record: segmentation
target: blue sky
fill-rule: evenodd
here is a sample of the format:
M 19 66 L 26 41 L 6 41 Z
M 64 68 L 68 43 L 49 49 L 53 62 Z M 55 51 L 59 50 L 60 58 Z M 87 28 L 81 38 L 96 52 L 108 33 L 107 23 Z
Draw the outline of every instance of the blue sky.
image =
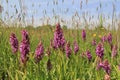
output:
M 53 1 L 57 1 L 58 0 L 21 0 L 24 1 L 24 4 L 26 8 L 26 18 L 25 16 L 27 24 L 31 23 L 31 18 L 33 14 L 34 18 L 34 21 L 35 19 L 34 24 L 37 25 L 38 25 L 42 23 L 41 21 L 46 19 L 43 18 L 44 15 L 46 18 L 50 17 L 51 21 L 51 23 L 55 21 L 53 18 L 54 14 L 53 13 L 53 8 L 54 10 L 56 15 L 58 15 L 65 20 L 70 20 L 72 16 L 73 15 L 74 15 L 76 11 L 77 11 L 80 17 L 81 17 L 83 12 L 87 12 L 88 10 L 89 16 L 95 16 L 94 18 L 96 19 L 98 15 L 98 14 L 102 13 L 107 19 L 107 16 L 112 16 L 113 7 L 112 4 L 113 6 L 113 2 L 116 8 L 116 15 L 119 16 L 120 12 L 120 0 L 88 0 L 88 1 L 87 5 L 85 0 L 65 0 L 63 1 L 65 2 L 61 2 L 64 0 L 59 0 L 58 1 L 58 5 L 54 5 L 53 2 Z M 9 19 L 14 22 L 14 19 L 16 19 L 18 15 L 14 12 L 16 11 L 14 7 L 15 4 L 19 14 L 20 12 L 20 6 L 18 2 L 20 1 L 18 0 L 8 0 L 8 4 L 7 5 L 6 0 L 2 0 L 2 5 L 4 8 L 4 12 L 3 10 L 2 17 L 4 21 L 4 17 L 7 17 L 7 20 L 8 19 Z M 8 14 L 13 17 L 12 19 L 8 18 L 7 16 L 6 13 L 5 15 L 6 11 L 8 11 Z M 80 5 L 81 1 L 82 1 L 82 9 L 80 9 Z M 101 2 L 102 6 L 102 7 L 100 10 L 99 6 Z M 68 8 L 69 10 L 66 14 L 65 12 Z M 43 14 L 45 13 L 43 13 L 46 9 L 46 15 Z M 98 11 L 96 11 L 96 9 L 98 6 Z M 34 7 L 31 6 L 34 4 Z

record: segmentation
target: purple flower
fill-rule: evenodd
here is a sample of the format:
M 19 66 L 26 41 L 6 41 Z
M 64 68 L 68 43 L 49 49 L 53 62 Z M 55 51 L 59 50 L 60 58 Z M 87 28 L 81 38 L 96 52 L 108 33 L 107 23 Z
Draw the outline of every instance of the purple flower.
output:
M 29 39 L 28 32 L 26 30 L 22 30 L 22 40 L 24 40 L 28 42 L 29 44 Z
M 95 39 L 93 39 L 92 44 L 94 46 L 97 44 Z
M 99 63 L 97 67 L 98 67 L 99 70 L 101 68 L 104 69 L 107 74 L 110 74 L 111 70 L 110 65 L 108 62 L 108 60 L 104 60 L 104 61 Z
M 29 53 L 30 49 L 30 45 L 28 33 L 27 31 L 23 30 L 22 33 L 22 41 L 19 48 L 20 48 L 21 58 L 20 58 L 22 63 L 25 64 L 26 64 L 27 60 L 28 60 L 28 56 L 27 56 Z
M 91 61 L 92 60 L 92 56 L 89 50 L 87 50 L 86 53 L 86 55 L 89 61 Z
M 20 49 L 21 57 L 21 62 L 25 64 L 28 59 L 28 56 L 27 55 L 29 54 L 30 48 L 29 44 L 26 43 L 26 41 L 22 41 L 20 45 Z
M 102 37 L 101 40 L 102 42 L 106 42 L 107 40 L 107 36 L 106 35 Z
M 35 58 L 37 64 L 42 58 L 44 53 L 44 48 L 42 42 L 40 42 L 37 47 L 35 51 Z
M 83 28 L 82 33 L 82 38 L 85 42 L 86 38 L 86 32 Z
M 107 37 L 107 39 L 110 45 L 111 43 L 112 45 L 112 34 L 110 32 Z
M 18 50 L 18 39 L 17 39 L 15 34 L 13 33 L 11 33 L 10 38 L 10 43 L 12 50 L 13 53 L 16 53 Z
M 114 45 L 112 49 L 112 58 L 116 56 L 117 54 L 117 45 Z
M 71 48 L 70 47 L 70 43 L 68 41 L 65 47 L 66 55 L 68 58 L 69 58 L 72 52 Z
M 101 43 L 99 43 L 96 48 L 96 53 L 98 57 L 103 58 L 104 52 L 103 44 Z
M 53 47 L 56 48 L 64 47 L 65 43 L 65 38 L 64 40 L 63 32 L 59 23 L 56 25 L 56 29 L 54 33 L 54 34 Z
M 76 41 L 74 41 L 74 50 L 75 54 L 79 51 L 79 47 Z

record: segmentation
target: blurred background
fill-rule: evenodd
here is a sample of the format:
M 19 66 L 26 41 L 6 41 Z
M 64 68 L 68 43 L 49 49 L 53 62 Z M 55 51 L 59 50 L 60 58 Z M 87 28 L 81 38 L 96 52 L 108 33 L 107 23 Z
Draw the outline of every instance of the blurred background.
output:
M 4 21 L 4 24 L 14 26 L 26 26 L 30 25 L 35 27 L 39 26 L 48 25 L 53 25 L 57 23 L 58 22 L 60 22 L 62 26 L 64 25 L 68 27 L 69 28 L 85 28 L 83 27 L 93 28 L 99 26 L 105 27 L 108 28 L 115 28 L 117 29 L 120 22 L 120 0 L 0 0 L 0 18 L 3 23 Z

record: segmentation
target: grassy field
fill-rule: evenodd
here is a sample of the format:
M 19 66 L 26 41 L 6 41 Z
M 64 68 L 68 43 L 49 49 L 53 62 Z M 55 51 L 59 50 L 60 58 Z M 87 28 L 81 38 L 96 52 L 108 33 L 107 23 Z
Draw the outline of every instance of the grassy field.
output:
M 24 28 L 18 27 L 1 27 L 0 30 L 0 80 L 108 80 L 103 78 L 108 77 L 112 80 L 120 80 L 120 71 L 118 65 L 119 67 L 120 61 L 120 57 L 119 52 L 120 54 L 119 41 L 117 36 L 120 34 L 116 31 L 112 30 L 107 30 L 104 28 L 97 28 L 92 30 L 86 29 L 85 28 L 86 34 L 86 40 L 84 41 L 81 36 L 82 29 L 76 29 L 78 30 L 72 29 L 62 28 L 65 40 L 65 41 L 70 43 L 70 47 L 72 50 L 70 57 L 66 57 L 66 51 L 59 49 L 55 49 L 51 48 L 50 43 L 51 41 L 54 37 L 55 27 L 48 26 L 45 26 L 36 28 L 28 27 Z M 18 52 L 14 54 L 12 51 L 10 43 L 10 37 L 11 33 L 15 33 L 18 40 L 20 46 L 20 44 L 22 40 L 21 30 L 25 30 L 29 33 L 30 43 L 30 51 L 28 56 L 29 58 L 25 65 L 23 65 L 20 61 L 20 53 L 19 49 Z M 106 72 L 103 66 L 101 69 L 97 69 L 97 65 L 99 64 L 99 58 L 96 54 L 96 48 L 99 42 L 103 43 L 104 51 L 104 55 L 102 61 L 107 60 L 108 60 L 110 67 L 110 74 L 106 73 Z M 113 45 L 117 45 L 117 54 L 113 59 L 112 56 L 112 52 L 111 47 L 108 41 L 104 42 L 101 42 L 101 38 L 105 35 L 108 35 L 110 32 L 112 35 L 112 43 Z M 39 63 L 35 63 L 35 51 L 40 41 L 42 41 L 44 49 L 44 54 L 42 58 Z M 79 46 L 79 50 L 75 56 L 74 47 L 74 45 L 73 44 L 75 40 L 77 42 Z M 89 61 L 86 55 L 86 50 L 89 50 L 93 58 Z M 97 44 L 94 47 L 92 44 L 92 40 L 95 39 Z M 46 55 L 48 54 L 48 48 L 50 49 L 49 52 L 51 52 L 50 56 Z M 47 66 L 48 60 L 50 65 L 48 65 Z

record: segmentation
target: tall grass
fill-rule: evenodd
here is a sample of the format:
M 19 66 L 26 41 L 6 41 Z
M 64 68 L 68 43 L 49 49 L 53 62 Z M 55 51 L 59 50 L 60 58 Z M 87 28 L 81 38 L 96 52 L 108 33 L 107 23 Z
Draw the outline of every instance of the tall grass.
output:
M 0 66 L 0 79 L 11 80 L 55 80 L 103 80 L 106 73 L 101 69 L 102 70 L 96 70 L 96 59 L 95 46 L 93 46 L 92 47 L 91 42 L 93 38 L 97 40 L 97 44 L 100 40 L 99 35 L 103 36 L 103 35 L 108 33 L 111 32 L 113 36 L 113 44 L 117 44 L 115 39 L 116 35 L 116 32 L 112 31 L 104 30 L 106 29 L 101 29 L 91 30 L 87 29 L 87 38 L 85 42 L 82 40 L 81 35 L 81 31 L 82 30 L 78 29 L 78 33 L 76 35 L 76 30 L 72 29 L 65 29 L 63 30 L 65 37 L 65 39 L 71 43 L 71 47 L 73 50 L 73 45 L 74 40 L 77 40 L 79 44 L 80 50 L 77 55 L 74 55 L 74 53 L 72 50 L 72 54 L 70 58 L 66 58 L 66 55 L 64 51 L 51 49 L 51 53 L 50 57 L 46 56 L 47 50 L 47 49 L 50 45 L 50 41 L 53 37 L 53 32 L 54 28 L 50 28 L 50 26 L 43 26 L 45 27 L 31 28 L 16 28 L 12 27 L 8 28 L 9 27 L 4 27 L 0 28 Z M 11 48 L 9 42 L 9 37 L 12 31 L 13 32 L 16 34 L 19 41 L 20 43 L 21 39 L 21 30 L 22 30 L 25 29 L 29 32 L 30 40 L 30 52 L 29 59 L 26 66 L 22 66 L 19 61 L 20 59 L 20 52 L 17 53 L 17 55 L 14 55 L 11 50 Z M 110 76 L 112 80 L 119 80 L 120 78 L 120 74 L 119 76 L 120 71 L 118 70 L 119 58 L 120 49 L 119 49 L 117 57 L 113 59 L 111 57 L 111 52 L 110 47 L 108 43 L 105 43 L 104 49 L 105 47 L 105 52 L 104 59 L 108 59 L 109 62 L 111 66 L 111 72 Z M 36 64 L 34 59 L 35 51 L 36 47 L 40 40 L 42 40 L 45 50 L 44 56 L 43 58 L 38 65 Z M 87 50 L 88 49 L 89 49 L 93 57 L 91 62 L 89 62 L 87 58 L 81 56 L 81 54 Z M 49 72 L 47 69 L 47 62 L 49 58 L 50 59 L 52 66 L 52 68 Z M 93 34 L 96 34 L 96 37 L 93 37 Z
M 43 11 L 43 17 L 39 19 L 43 21 L 41 22 L 44 26 L 37 27 L 33 27 L 34 25 L 36 12 L 33 11 L 31 21 L 32 26 L 22 27 L 21 28 L 22 25 L 27 23 L 25 20 L 26 16 L 25 15 L 27 11 L 24 10 L 24 7 L 26 7 L 24 0 L 19 0 L 20 12 L 18 9 L 18 5 L 14 5 L 14 10 L 16 10 L 15 15 L 11 16 L 9 14 L 9 7 L 10 9 L 9 4 L 10 0 L 6 0 L 7 9 L 4 17 L 4 21 L 0 20 L 0 80 L 104 80 L 106 73 L 103 69 L 98 70 L 96 69 L 98 61 L 98 58 L 95 51 L 96 47 L 92 45 L 92 40 L 95 39 L 97 43 L 101 42 L 101 37 L 110 33 L 112 34 L 113 39 L 112 44 L 118 46 L 118 52 L 117 50 L 118 55 L 114 58 L 111 57 L 112 52 L 110 46 L 108 42 L 104 42 L 104 56 L 103 60 L 107 59 L 110 64 L 111 68 L 111 72 L 109 76 L 110 76 L 111 80 L 119 80 L 120 78 L 120 68 L 119 70 L 120 64 L 120 54 L 119 56 L 120 50 L 120 35 L 119 33 L 120 29 L 120 25 L 118 25 L 118 30 L 115 29 L 115 24 L 117 24 L 117 21 L 115 21 L 115 17 L 117 19 L 115 11 L 115 4 L 113 4 L 113 10 L 111 18 L 112 16 L 112 29 L 107 29 L 108 26 L 104 26 L 105 21 L 104 14 L 102 14 L 102 9 L 103 7 L 101 3 L 98 5 L 96 10 L 101 13 L 98 13 L 99 25 L 95 24 L 97 23 L 92 23 L 92 19 L 98 16 L 91 15 L 90 16 L 89 11 L 84 11 L 83 9 L 84 5 L 82 4 L 86 3 L 86 7 L 89 2 L 88 0 L 84 1 L 80 0 L 80 9 L 82 12 L 80 13 L 76 10 L 71 16 L 71 21 L 68 20 L 68 21 L 61 17 L 61 15 L 57 14 L 55 9 L 53 7 L 52 12 L 53 17 L 49 16 L 48 17 L 49 13 L 47 13 L 47 9 L 46 7 Z M 12 51 L 9 40 L 10 36 L 12 32 L 16 34 L 16 36 L 20 44 L 22 40 L 21 33 L 22 29 L 28 31 L 30 39 L 30 45 L 29 60 L 28 60 L 26 65 L 22 65 L 20 62 L 20 51 L 19 51 L 15 54 L 12 53 Z M 67 28 L 66 26 L 62 27 L 64 35 L 66 41 L 70 42 L 70 48 L 72 48 L 72 53 L 69 59 L 66 57 L 66 53 L 60 49 L 55 49 L 51 48 L 50 44 L 51 38 L 52 40 L 54 36 L 55 26 L 47 25 L 53 20 L 54 21 L 51 23 L 55 23 L 60 22 L 64 24 L 68 24 L 72 23 L 72 28 Z M 41 61 L 37 64 L 35 62 L 35 50 L 40 40 L 41 41 L 42 41 L 45 50 L 44 51 L 44 55 Z M 87 36 L 85 41 L 83 41 L 81 36 L 82 28 L 81 26 L 84 26 Z M 79 45 L 80 49 L 76 55 L 75 54 L 73 48 L 74 50 L 74 44 L 73 46 L 74 41 L 77 41 L 78 45 Z M 85 53 L 88 49 L 91 52 L 92 58 L 90 62 L 85 55 Z M 70 10 L 70 8 L 68 8 L 64 10 L 59 12 L 63 14 L 63 15 L 67 15 Z M 53 5 L 58 8 L 59 1 L 57 0 L 53 0 Z M 0 3 L 0 16 L 2 16 L 2 7 Z M 48 55 L 48 49 L 49 47 L 51 53 L 49 57 Z M 73 7 L 75 3 L 75 0 L 71 0 Z M 64 0 L 62 0 L 62 6 L 67 6 L 65 5 L 64 4 Z M 35 9 L 34 5 L 36 5 L 33 3 L 31 7 Z M 47 2 L 47 7 L 51 7 L 48 5 L 51 3 Z M 89 26 L 92 24 L 92 29 L 89 29 Z M 48 66 L 48 61 L 52 62 Z M 50 67 L 50 70 L 48 70 L 48 67 Z M 40 4 L 39 7 L 40 9 Z M 3 8 L 4 10 L 4 5 Z M 106 16 L 107 17 L 110 15 Z M 16 17 L 13 16 L 18 16 Z

